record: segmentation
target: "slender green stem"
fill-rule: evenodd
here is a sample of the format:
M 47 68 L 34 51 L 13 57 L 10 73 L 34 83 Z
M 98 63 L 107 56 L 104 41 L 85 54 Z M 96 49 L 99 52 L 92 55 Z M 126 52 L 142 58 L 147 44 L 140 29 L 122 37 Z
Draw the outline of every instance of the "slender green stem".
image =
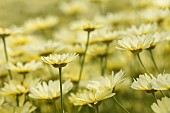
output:
M 131 113 L 119 103 L 115 96 L 113 98 L 115 101 L 119 106 L 120 107 L 126 112 L 129 113 Z
M 95 107 L 96 109 L 96 113 L 99 113 L 99 106 L 97 105 Z
M 56 106 L 56 100 L 52 100 L 53 102 L 53 109 L 54 111 L 52 112 L 56 113 L 55 112 L 59 113 L 59 112 Z
M 149 49 L 149 51 L 152 61 L 153 62 L 156 69 L 159 74 L 160 72 L 156 64 L 155 60 L 153 56 L 153 54 L 151 49 Z
M 161 94 L 165 97 L 167 96 L 163 93 L 164 92 L 160 90 Z
M 90 36 L 90 31 L 88 31 L 87 34 L 87 40 L 84 54 L 82 57 L 82 60 L 80 66 L 80 70 L 78 82 L 76 88 L 76 92 L 78 89 L 81 78 L 84 66 L 86 54 L 88 49 L 89 42 Z
M 157 102 L 157 98 L 154 92 L 152 94 L 156 102 Z
M 16 105 L 19 106 L 19 95 L 16 95 Z
M 104 69 L 103 64 L 104 57 L 100 57 L 100 64 L 101 76 L 104 76 L 103 67 Z
M 8 64 L 9 59 L 8 58 L 7 48 L 5 38 L 6 37 L 2 37 L 2 38 L 4 49 L 6 61 Z M 12 75 L 10 70 L 8 68 L 9 78 L 12 79 Z
M 62 69 L 63 68 L 59 67 L 59 73 L 60 85 L 60 101 L 61 109 L 61 113 L 64 113 L 63 108 L 63 104 L 62 91 Z
M 107 68 L 107 63 L 108 55 L 109 47 L 109 43 L 107 43 L 106 46 L 105 55 L 105 59 L 103 69 L 103 77 L 105 73 L 105 71 Z
M 168 90 L 168 95 L 170 98 L 170 90 Z
M 144 69 L 149 76 L 150 74 L 149 73 L 142 62 L 141 58 L 140 57 L 139 53 L 137 53 L 137 56 L 139 61 Z

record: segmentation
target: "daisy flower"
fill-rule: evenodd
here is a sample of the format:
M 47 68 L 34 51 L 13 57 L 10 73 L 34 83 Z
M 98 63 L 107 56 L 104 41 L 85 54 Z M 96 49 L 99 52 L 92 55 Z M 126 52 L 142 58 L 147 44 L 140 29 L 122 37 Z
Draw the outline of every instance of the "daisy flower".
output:
M 45 82 L 38 83 L 37 86 L 33 87 L 30 89 L 31 93 L 30 92 L 29 96 L 36 99 L 55 99 L 60 97 L 60 84 L 59 80 L 55 80 L 55 81 L 50 80 L 49 82 L 48 80 L 48 84 Z M 68 80 L 62 84 L 62 91 L 63 95 L 67 93 L 71 90 L 73 86 L 72 82 L 69 81 L 71 80 Z
M 137 90 L 141 90 L 145 91 L 149 93 L 151 92 L 155 92 L 157 90 L 154 90 L 152 83 L 152 79 L 154 78 L 153 75 L 149 76 L 151 75 L 147 75 L 146 73 L 143 75 L 139 75 L 139 78 L 135 79 L 134 80 L 132 84 L 131 83 L 131 88 Z
M 13 63 L 8 63 L 7 68 L 20 74 L 26 74 L 30 72 L 35 71 L 37 69 L 42 67 L 42 63 L 40 62 L 36 62 L 34 59 L 33 61 L 26 63 L 17 62 L 16 65 L 12 64 Z
M 140 36 L 133 36 L 132 38 L 128 37 L 121 39 L 123 40 L 118 40 L 118 43 L 120 47 L 116 47 L 117 49 L 124 50 L 128 50 L 132 52 L 133 53 L 139 53 L 148 48 L 149 48 L 152 42 L 151 35 L 144 35 Z
M 117 85 L 118 85 L 124 81 L 126 79 L 124 78 L 125 74 L 124 71 L 121 70 L 115 74 L 112 70 L 112 72 L 111 76 L 106 77 L 102 77 L 98 80 L 100 81 L 89 81 L 87 85 L 87 89 L 92 90 L 98 90 L 102 87 L 103 87 L 107 88 L 113 91 Z
M 156 90 L 169 90 L 170 88 L 170 74 L 160 74 L 156 77 L 158 78 L 153 78 L 152 80 L 153 88 Z
M 79 30 L 83 30 L 89 32 L 94 31 L 94 30 L 102 28 L 102 25 L 98 23 L 90 21 L 85 20 L 80 22 L 74 23 L 71 27 L 71 29 Z
M 14 95 L 25 94 L 29 92 L 31 87 L 35 86 L 40 80 L 38 77 L 38 79 L 34 79 L 30 76 L 25 79 L 23 80 L 14 80 L 16 79 L 10 80 L 7 84 L 6 82 L 3 88 L 2 87 L 0 93 L 5 96 L 12 95 Z
M 151 107 L 154 112 L 155 113 L 170 113 L 170 106 L 169 108 L 170 104 L 170 98 L 166 97 L 164 97 L 160 100 L 157 100 L 157 103 L 153 103 L 151 106 Z
M 77 106 L 80 105 L 90 105 L 88 106 L 92 107 L 97 104 L 103 100 L 104 100 L 111 97 L 115 95 L 116 94 L 111 92 L 113 91 L 107 88 L 101 88 L 99 89 L 94 91 L 90 90 L 83 90 L 82 92 L 78 92 L 75 94 L 71 93 L 70 97 L 69 98 L 70 102 L 74 104 L 73 105 Z
M 49 56 L 45 57 L 42 56 L 41 58 L 43 62 L 44 62 L 51 65 L 56 68 L 63 67 L 64 67 L 69 63 L 76 59 L 78 56 L 78 54 L 74 53 L 69 54 L 71 53 L 68 53 L 64 54 L 56 54 L 52 55 L 50 54 Z

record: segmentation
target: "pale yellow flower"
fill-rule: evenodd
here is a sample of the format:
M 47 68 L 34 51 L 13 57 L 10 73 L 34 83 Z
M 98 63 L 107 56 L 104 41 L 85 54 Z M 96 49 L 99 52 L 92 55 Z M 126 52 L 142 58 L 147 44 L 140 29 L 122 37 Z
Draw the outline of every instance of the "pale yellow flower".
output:
M 43 62 L 44 61 L 46 63 L 51 65 L 56 68 L 60 67 L 64 67 L 65 66 L 69 63 L 76 59 L 78 56 L 78 54 L 74 53 L 69 54 L 71 53 L 68 53 L 64 54 L 56 54 L 52 55 L 50 54 L 49 56 L 45 57 L 42 56 L 41 58 Z
M 34 59 L 33 61 L 26 63 L 17 62 L 17 64 L 15 65 L 11 63 L 8 63 L 7 68 L 20 74 L 26 74 L 30 72 L 35 71 L 37 69 L 42 67 L 42 63 L 40 62 L 36 62 Z
M 60 8 L 64 13 L 75 16 L 75 15 L 79 14 L 83 14 L 84 13 L 88 10 L 88 6 L 87 2 L 83 1 L 76 0 L 74 1 L 73 1 L 61 4 L 61 7 Z
M 157 103 L 153 103 L 151 106 L 151 107 L 154 112 L 155 113 L 170 113 L 170 106 L 169 108 L 170 104 L 170 98 L 166 97 L 164 97 L 160 100 L 157 100 Z
M 111 97 L 115 95 L 116 94 L 111 92 L 113 91 L 107 88 L 101 87 L 103 88 L 101 88 L 97 90 L 92 90 L 94 91 L 90 90 L 84 90 L 81 92 L 79 92 L 75 94 L 71 93 L 71 97 L 70 95 L 69 99 L 73 105 L 77 106 L 82 105 L 89 105 L 91 108 L 92 106 L 97 104 L 103 100 L 104 100 Z
M 113 91 L 115 88 L 117 86 L 125 80 L 124 75 L 125 77 L 125 75 L 124 71 L 121 70 L 115 74 L 113 70 L 112 73 L 110 76 L 106 77 L 100 77 L 99 81 L 89 81 L 87 84 L 87 88 L 90 90 L 98 90 L 102 87 L 107 88 Z
M 35 86 L 40 80 L 41 79 L 34 79 L 30 76 L 25 79 L 23 80 L 14 80 L 16 79 L 11 80 L 7 83 L 4 84 L 6 85 L 2 88 L 1 89 L 0 93 L 5 96 L 12 95 L 14 95 L 25 94 L 29 92 L 31 87 Z
M 157 28 L 157 23 L 152 23 L 154 24 L 143 24 L 138 27 L 134 26 L 130 27 L 132 28 L 127 29 L 127 35 L 130 36 L 140 36 L 154 33 L 155 31 L 156 33 L 158 26 Z
M 89 21 L 86 20 L 82 21 L 72 24 L 71 29 L 79 30 L 83 30 L 89 32 L 93 31 L 97 29 L 99 29 L 103 27 L 102 25 L 94 21 Z
M 22 32 L 21 28 L 14 27 L 9 29 L 7 28 L 0 28 L 0 37 L 3 38 L 7 37 L 13 34 L 21 33 Z
M 50 80 L 49 82 L 48 80 L 48 84 L 45 82 L 38 83 L 37 86 L 33 87 L 30 89 L 31 93 L 30 92 L 29 96 L 36 99 L 56 99 L 60 97 L 60 81 L 58 80 L 54 81 Z M 69 81 L 71 80 L 68 80 L 62 84 L 62 91 L 63 95 L 67 93 L 71 90 L 73 86 L 72 82 Z
M 31 113 L 37 108 L 29 102 L 26 102 L 23 106 L 19 107 L 18 106 L 15 110 L 16 113 Z
M 26 33 L 30 33 L 31 31 L 31 33 L 36 31 L 41 30 L 47 29 L 56 25 L 58 22 L 59 21 L 57 17 L 53 16 L 48 16 L 45 18 L 39 18 L 41 17 L 34 19 L 30 20 L 25 23 L 23 27 L 24 27 Z
M 118 43 L 120 47 L 116 47 L 117 49 L 124 50 L 128 50 L 132 52 L 133 53 L 137 53 L 141 52 L 146 49 L 149 48 L 152 42 L 152 38 L 150 37 L 153 35 L 143 35 L 141 36 L 135 36 L 131 38 L 129 37 L 123 38 L 123 39 L 118 41 Z
M 60 51 L 61 49 L 61 44 L 53 41 L 51 40 L 48 41 L 44 43 L 46 44 L 42 44 L 42 46 L 37 47 L 38 55 L 41 56 L 47 56 L 56 52 L 56 51 Z
M 152 83 L 152 79 L 155 77 L 152 75 L 147 75 L 146 73 L 143 75 L 139 75 L 139 79 L 138 77 L 135 81 L 135 78 L 132 84 L 131 83 L 131 88 L 137 90 L 141 90 L 145 91 L 149 93 L 149 92 L 153 92 L 157 90 L 154 90 Z
M 170 90 L 170 74 L 160 74 L 156 77 L 158 78 L 153 78 L 152 80 L 153 88 L 156 90 Z

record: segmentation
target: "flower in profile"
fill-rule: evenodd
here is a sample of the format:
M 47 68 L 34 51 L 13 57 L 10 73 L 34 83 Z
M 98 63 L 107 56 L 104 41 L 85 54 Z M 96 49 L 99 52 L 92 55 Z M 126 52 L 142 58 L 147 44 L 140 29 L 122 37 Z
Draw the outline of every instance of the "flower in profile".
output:
M 151 37 L 151 41 L 152 40 L 149 48 L 147 49 L 154 49 L 156 46 L 157 45 L 161 42 L 165 40 L 166 34 L 162 32 L 163 33 L 159 33 L 158 32 L 154 33 Z
M 58 18 L 54 16 L 48 16 L 45 18 L 39 18 L 41 17 L 27 21 L 24 25 L 24 28 L 26 33 L 30 33 L 31 31 L 31 33 L 36 31 L 41 30 L 47 29 L 54 26 L 58 23 Z
M 124 71 L 121 70 L 115 74 L 113 70 L 111 76 L 106 77 L 100 76 L 102 77 L 98 80 L 100 81 L 89 81 L 87 85 L 87 88 L 90 90 L 98 90 L 102 87 L 107 88 L 113 91 L 117 85 L 118 85 L 124 81 L 126 79 L 124 77 L 125 75 Z
M 37 49 L 39 57 L 40 56 L 47 56 L 51 54 L 52 54 L 58 50 L 58 51 L 61 50 L 61 44 L 59 43 L 54 42 L 51 40 L 47 41 L 44 45 L 43 43 L 43 46 L 39 46 L 41 47 Z M 56 50 L 56 48 L 57 48 L 57 49 Z
M 164 97 L 160 100 L 157 100 L 157 103 L 153 103 L 151 106 L 151 107 L 154 112 L 155 113 L 170 113 L 170 106 L 169 108 L 170 104 L 170 98 L 166 97 Z
M 76 59 L 78 56 L 78 54 L 74 53 L 67 53 L 65 54 L 56 54 L 52 55 L 50 54 L 49 56 L 45 57 L 42 56 L 41 58 L 43 62 L 44 62 L 51 65 L 56 68 L 63 67 L 64 67 L 69 63 Z
M 30 103 L 31 102 L 26 102 L 23 106 L 17 107 L 15 108 L 15 112 L 18 113 L 31 113 L 37 108 Z
M 97 104 L 101 102 L 101 101 L 111 97 L 115 95 L 115 93 L 111 92 L 113 91 L 107 88 L 101 87 L 103 88 L 101 88 L 97 90 L 84 90 L 80 92 L 78 92 L 75 94 L 71 93 L 71 94 L 69 98 L 70 102 L 74 104 L 73 105 L 77 106 L 82 105 L 90 105 L 88 106 L 92 107 Z
M 26 63 L 17 62 L 16 65 L 12 64 L 13 63 L 8 63 L 7 68 L 20 74 L 26 74 L 30 72 L 34 71 L 39 68 L 42 67 L 42 63 L 40 62 L 36 62 L 34 59 L 33 61 Z
M 56 99 L 60 97 L 60 84 L 59 80 L 55 80 L 55 81 L 50 80 L 48 83 L 48 84 L 45 82 L 38 83 L 37 86 L 31 88 L 30 91 L 31 91 L 29 95 L 31 97 L 37 99 Z M 69 80 L 65 81 L 62 85 L 62 91 L 63 95 L 67 93 L 71 90 L 73 86 L 72 82 L 69 81 L 71 80 Z
M 152 33 L 156 32 L 157 28 L 157 23 L 152 23 L 154 24 L 149 23 L 151 24 L 144 24 L 140 25 L 138 28 L 135 26 L 130 27 L 132 28 L 127 29 L 127 35 L 130 36 L 140 36 L 150 34 L 154 34 Z
M 79 30 L 83 30 L 89 32 L 94 31 L 94 30 L 102 28 L 102 25 L 98 23 L 91 21 L 89 21 L 85 20 L 80 22 L 74 23 L 71 27 L 72 29 Z
M 139 79 L 138 77 L 135 81 L 135 78 L 132 84 L 131 83 L 131 88 L 137 90 L 142 90 L 148 92 L 146 93 L 151 93 L 156 91 L 153 87 L 152 83 L 152 79 L 155 77 L 152 75 L 147 75 L 146 73 L 143 75 L 139 75 Z
M 29 92 L 31 87 L 35 86 L 40 80 L 39 78 L 35 79 L 34 79 L 30 76 L 25 79 L 23 80 L 14 80 L 16 79 L 11 80 L 7 83 L 4 84 L 6 85 L 2 88 L 1 89 L 0 94 L 5 95 L 3 96 L 16 95 L 25 94 Z
M 152 38 L 150 37 L 153 35 L 144 35 L 140 36 L 133 36 L 132 38 L 128 37 L 121 39 L 123 40 L 118 40 L 118 43 L 120 47 L 116 47 L 117 49 L 124 50 L 128 50 L 132 52 L 133 53 L 139 53 L 148 48 L 149 48 L 152 42 Z
M 160 74 L 156 77 L 158 78 L 153 78 L 152 80 L 153 88 L 156 90 L 170 90 L 170 74 Z
M 13 34 L 21 33 L 22 31 L 20 28 L 14 27 L 10 29 L 6 28 L 0 28 L 0 37 L 3 38 L 7 37 Z

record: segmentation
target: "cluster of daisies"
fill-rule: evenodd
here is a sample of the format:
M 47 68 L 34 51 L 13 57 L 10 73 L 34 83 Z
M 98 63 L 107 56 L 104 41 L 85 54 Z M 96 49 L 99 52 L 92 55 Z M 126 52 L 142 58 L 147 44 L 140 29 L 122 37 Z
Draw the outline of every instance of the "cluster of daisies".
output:
M 170 113 L 170 66 L 169 62 L 170 44 L 170 27 L 169 23 L 170 13 L 170 2 L 167 0 L 161 2 L 158 0 L 141 0 L 140 3 L 133 0 L 129 3 L 128 10 L 119 10 L 112 12 L 113 8 L 109 0 L 103 0 L 97 1 L 85 0 L 81 1 L 77 0 L 72 0 L 68 3 L 59 1 L 56 3 L 61 4 L 58 10 L 64 14 L 52 15 L 45 17 L 40 17 L 26 21 L 21 27 L 0 28 L 0 37 L 1 41 L 0 50 L 0 59 L 0 112 L 3 113 L 95 113 L 100 113 L 139 112 Z M 138 94 L 136 90 L 145 91 L 149 96 L 147 97 L 143 92 Z M 143 99 L 147 100 L 148 108 L 142 103 Z M 94 7 L 94 12 L 90 11 L 89 7 Z M 123 7 L 127 6 L 126 1 Z M 133 11 L 135 6 L 136 13 Z M 83 17 L 89 17 L 87 20 Z M 140 99 L 139 103 L 136 98 Z M 64 15 L 67 19 L 63 18 Z

